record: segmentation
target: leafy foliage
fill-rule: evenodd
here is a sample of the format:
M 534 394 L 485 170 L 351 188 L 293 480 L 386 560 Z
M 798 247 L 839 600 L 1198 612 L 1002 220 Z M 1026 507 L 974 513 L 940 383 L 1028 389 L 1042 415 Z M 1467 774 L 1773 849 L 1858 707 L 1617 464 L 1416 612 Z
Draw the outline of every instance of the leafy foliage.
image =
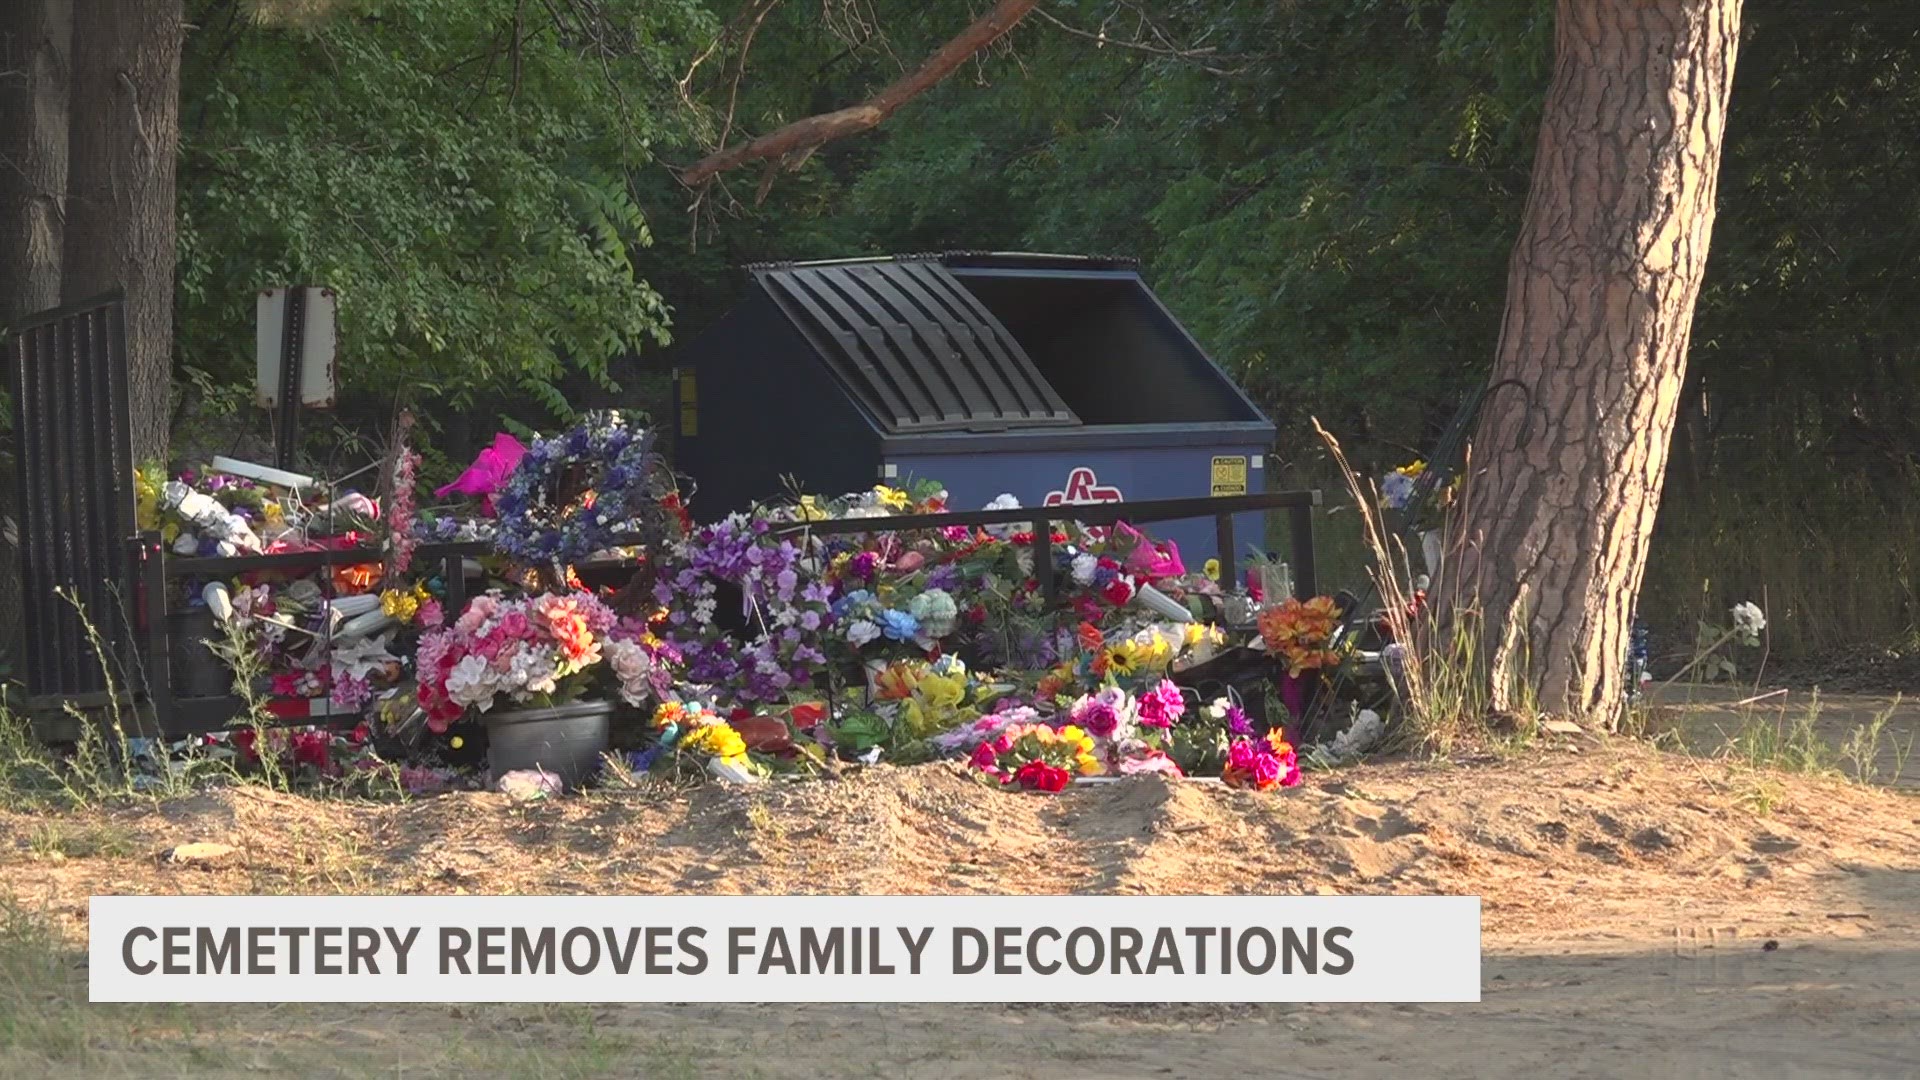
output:
M 272 284 L 316 281 L 339 291 L 344 388 L 399 402 L 430 400 L 459 409 L 486 392 L 512 388 L 560 417 L 571 411 L 561 385 L 570 372 L 610 386 L 612 361 L 668 339 L 669 305 L 635 270 L 633 254 L 654 239 L 631 180 L 684 131 L 670 88 L 691 44 L 711 32 L 711 18 L 698 3 L 607 0 L 597 5 L 548 5 L 509 0 L 341 0 L 314 17 L 261 22 L 230 0 L 212 0 L 199 9 L 184 66 L 179 361 L 211 386 L 249 384 L 253 293 Z

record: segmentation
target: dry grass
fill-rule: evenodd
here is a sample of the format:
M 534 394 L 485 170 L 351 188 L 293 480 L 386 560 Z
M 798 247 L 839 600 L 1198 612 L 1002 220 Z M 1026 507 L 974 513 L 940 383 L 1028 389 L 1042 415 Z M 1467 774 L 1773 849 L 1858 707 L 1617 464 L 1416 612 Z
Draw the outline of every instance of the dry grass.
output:
M 299 1078 L 508 1076 L 565 1079 L 597 1077 L 690 1077 L 709 1074 L 714 1050 L 689 1042 L 610 1028 L 596 1009 L 579 1005 L 338 1007 L 294 1005 L 216 1006 L 89 1004 L 84 954 L 59 933 L 54 921 L 15 902 L 0 900 L 0 1076 L 198 1077 L 274 1074 Z

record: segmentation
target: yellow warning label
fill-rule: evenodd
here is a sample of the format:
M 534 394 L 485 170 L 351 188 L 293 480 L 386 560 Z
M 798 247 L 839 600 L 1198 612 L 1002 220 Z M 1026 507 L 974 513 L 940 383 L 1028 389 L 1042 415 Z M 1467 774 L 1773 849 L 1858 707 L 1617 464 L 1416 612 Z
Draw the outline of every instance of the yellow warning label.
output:
M 681 373 L 679 381 L 679 434 L 686 437 L 698 437 L 698 406 L 696 378 L 692 371 Z
M 1211 464 L 1211 495 L 1215 497 L 1245 495 L 1248 489 L 1248 458 L 1244 456 L 1215 456 Z

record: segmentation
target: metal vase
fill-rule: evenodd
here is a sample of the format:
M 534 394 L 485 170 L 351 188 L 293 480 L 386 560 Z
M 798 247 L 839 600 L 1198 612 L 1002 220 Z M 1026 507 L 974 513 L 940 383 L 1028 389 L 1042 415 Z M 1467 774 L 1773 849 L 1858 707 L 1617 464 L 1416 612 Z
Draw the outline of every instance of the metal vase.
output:
M 489 712 L 483 717 L 488 736 L 489 765 L 495 779 L 511 771 L 538 769 L 555 775 L 571 787 L 593 773 L 609 744 L 610 720 L 616 706 L 611 700 L 577 701 L 553 707 Z

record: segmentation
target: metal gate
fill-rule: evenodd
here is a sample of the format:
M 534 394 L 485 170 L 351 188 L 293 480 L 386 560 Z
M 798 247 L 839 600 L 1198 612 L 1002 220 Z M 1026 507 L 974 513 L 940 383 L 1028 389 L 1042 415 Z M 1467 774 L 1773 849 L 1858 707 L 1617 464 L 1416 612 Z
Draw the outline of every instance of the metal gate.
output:
M 121 692 L 132 690 L 127 677 L 136 658 L 135 487 L 131 445 L 124 303 L 118 293 L 28 318 L 6 342 L 5 359 L 13 402 L 19 499 L 18 514 L 23 601 L 25 680 L 30 698 L 52 696 L 80 703 L 98 702 L 110 686 L 103 655 Z

